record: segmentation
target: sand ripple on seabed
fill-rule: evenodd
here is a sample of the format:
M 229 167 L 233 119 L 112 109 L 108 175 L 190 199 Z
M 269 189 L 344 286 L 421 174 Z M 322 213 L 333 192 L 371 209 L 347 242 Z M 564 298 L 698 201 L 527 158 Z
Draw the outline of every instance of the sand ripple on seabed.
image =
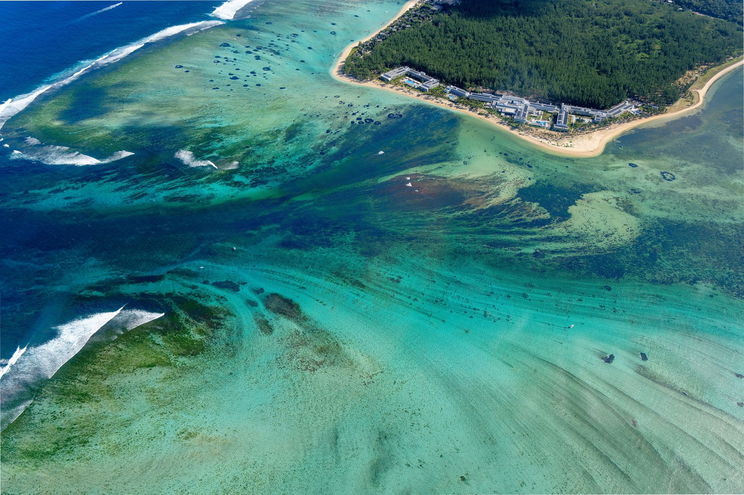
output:
M 224 489 L 335 491 L 340 485 L 358 493 L 404 489 L 459 493 L 486 492 L 580 492 L 729 491 L 742 485 L 737 468 L 744 459 L 744 434 L 728 389 L 738 383 L 733 370 L 742 352 L 731 340 L 727 300 L 709 299 L 705 312 L 690 307 L 686 300 L 698 297 L 693 289 L 671 288 L 662 296 L 649 287 L 614 284 L 611 289 L 562 281 L 483 278 L 477 266 L 464 265 L 456 272 L 430 269 L 424 260 L 411 256 L 397 266 L 372 265 L 354 282 L 355 269 L 344 269 L 341 286 L 326 275 L 255 265 L 247 283 L 215 291 L 224 297 L 220 304 L 253 326 L 215 347 L 219 354 L 197 354 L 170 371 L 168 367 L 143 368 L 117 376 L 117 354 L 107 354 L 106 403 L 91 402 L 60 410 L 49 398 L 32 406 L 33 438 L 20 433 L 7 443 L 16 454 L 54 443 L 59 431 L 43 427 L 48 413 L 86 440 L 44 455 L 44 473 L 69 472 L 70 487 L 94 486 L 105 478 L 134 491 L 163 484 L 172 490 L 210 491 L 216 482 Z M 3 475 L 9 487 L 19 482 L 47 483 L 9 457 Z M 97 387 L 100 379 L 83 371 L 78 387 Z M 158 481 L 146 475 L 156 458 Z M 105 447 L 106 459 L 88 454 Z M 610 365 L 600 359 L 611 352 L 616 358 Z M 90 431 L 84 425 L 91 421 L 98 425 Z

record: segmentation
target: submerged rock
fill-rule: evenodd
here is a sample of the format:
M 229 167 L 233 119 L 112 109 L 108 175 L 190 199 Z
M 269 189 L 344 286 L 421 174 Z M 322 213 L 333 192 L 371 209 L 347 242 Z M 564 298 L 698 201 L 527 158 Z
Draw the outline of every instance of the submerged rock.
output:
M 254 320 L 260 332 L 264 335 L 271 335 L 274 330 L 272 326 L 267 319 L 261 316 L 254 316 Z
M 603 357 L 602 356 L 602 360 L 606 363 L 610 364 L 614 361 L 615 357 L 614 354 L 610 354 Z
M 635 163 L 630 162 L 629 164 L 628 162 L 628 166 L 632 168 L 636 168 L 639 166 Z
M 264 304 L 266 308 L 273 313 L 283 316 L 292 320 L 300 320 L 304 318 L 300 305 L 291 299 L 288 298 L 277 293 L 269 293 L 264 299 Z
M 670 182 L 675 180 L 676 176 L 672 173 L 667 171 L 661 171 L 660 173 L 663 179 Z
M 234 292 L 240 292 L 240 284 L 230 281 L 226 280 L 224 281 L 219 281 L 211 283 L 211 285 L 218 288 L 230 290 Z
M 640 357 L 642 361 L 647 361 L 648 359 L 648 357 L 646 353 L 642 352 L 640 352 Z

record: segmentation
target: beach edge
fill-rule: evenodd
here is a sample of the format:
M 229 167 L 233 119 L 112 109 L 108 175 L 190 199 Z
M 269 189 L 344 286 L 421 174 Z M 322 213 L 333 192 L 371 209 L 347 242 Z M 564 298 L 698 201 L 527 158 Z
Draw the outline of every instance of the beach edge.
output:
M 371 39 L 395 22 L 409 10 L 418 4 L 420 0 L 408 0 L 390 20 L 370 35 L 347 45 L 330 68 L 329 73 L 334 79 L 345 83 L 385 90 L 415 99 L 422 103 L 431 105 L 479 119 L 519 139 L 553 155 L 576 158 L 591 158 L 601 155 L 609 143 L 629 131 L 651 123 L 661 123 L 692 114 L 704 106 L 706 95 L 714 83 L 729 73 L 744 65 L 744 55 L 707 69 L 693 82 L 689 90 L 693 97 L 692 103 L 688 104 L 683 96 L 663 113 L 611 126 L 575 136 L 575 142 L 571 142 L 569 146 L 560 146 L 524 133 L 516 132 L 510 127 L 491 116 L 455 106 L 430 96 L 384 84 L 376 80 L 360 81 L 343 74 L 342 69 L 346 60 L 355 46 Z M 714 73 L 701 88 L 695 88 L 699 81 L 706 78 L 710 73 Z

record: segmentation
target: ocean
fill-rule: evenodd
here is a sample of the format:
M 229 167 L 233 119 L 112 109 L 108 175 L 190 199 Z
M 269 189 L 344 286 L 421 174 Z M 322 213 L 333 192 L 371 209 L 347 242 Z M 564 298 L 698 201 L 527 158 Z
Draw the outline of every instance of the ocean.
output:
M 2 486 L 10 493 L 40 493 L 59 490 L 60 479 L 69 492 L 494 493 L 740 492 L 744 490 L 744 408 L 740 392 L 744 346 L 744 251 L 742 69 L 716 83 L 704 108 L 696 114 L 625 134 L 594 159 L 554 157 L 484 122 L 385 91 L 339 82 L 329 72 L 342 48 L 384 24 L 403 4 L 392 0 L 255 0 L 231 20 L 234 10 L 209 2 L 0 4 L 24 23 L 49 29 L 2 63 L 14 67 L 11 80 L 3 69 L 0 140 L 0 293 L 2 297 Z M 58 41 L 76 25 L 86 26 L 83 38 Z M 16 41 L 24 30 L 15 25 L 1 35 Z
M 94 59 L 105 53 L 173 25 L 203 20 L 222 2 L 194 1 L 134 1 L 114 2 L 86 1 L 15 1 L 1 3 L 0 10 L 3 20 L 0 30 L 0 46 L 5 47 L 0 63 L 0 101 L 30 92 L 45 81 L 74 67 L 84 61 Z

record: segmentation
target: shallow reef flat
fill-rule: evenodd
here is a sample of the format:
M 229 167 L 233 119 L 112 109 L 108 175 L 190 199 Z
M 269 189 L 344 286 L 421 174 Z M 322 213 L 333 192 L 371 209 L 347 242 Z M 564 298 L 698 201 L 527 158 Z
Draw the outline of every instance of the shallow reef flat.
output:
M 34 103 L 7 123 L 2 138 L 26 158 L 1 158 L 0 215 L 4 342 L 44 341 L 63 323 L 124 308 L 164 315 L 127 331 L 105 328 L 49 380 L 36 383 L 18 397 L 35 399 L 2 433 L 2 493 L 576 493 L 743 492 L 744 438 L 744 309 L 742 168 L 742 70 L 721 79 L 701 113 L 620 137 L 602 156 L 582 160 L 550 156 L 476 120 L 383 92 L 336 82 L 327 71 L 347 43 L 373 31 L 400 8 L 400 1 L 254 2 L 248 18 L 156 45 L 85 77 Z M 42 165 L 51 153 L 105 157 L 123 149 L 133 154 L 113 162 L 78 167 Z
M 198 492 L 251 491 L 323 493 L 350 490 L 363 493 L 416 491 L 462 493 L 483 492 L 736 492 L 741 485 L 744 437 L 736 392 L 741 383 L 735 372 L 742 359 L 742 336 L 735 323 L 737 302 L 706 287 L 654 287 L 636 283 L 558 280 L 521 274 L 490 276 L 488 268 L 473 262 L 435 266 L 414 252 L 400 251 L 394 264 L 357 259 L 349 252 L 342 262 L 311 253 L 302 257 L 311 266 L 301 271 L 255 258 L 251 268 L 226 273 L 215 267 L 205 267 L 209 277 L 228 277 L 236 284 L 198 288 L 199 302 L 181 292 L 159 296 L 171 315 L 125 334 L 114 343 L 91 348 L 72 361 L 4 434 L 3 485 L 10 492 L 53 492 L 64 472 L 69 492 L 100 490 L 124 493 L 158 491 Z M 185 272 L 167 275 L 175 283 L 190 276 Z

